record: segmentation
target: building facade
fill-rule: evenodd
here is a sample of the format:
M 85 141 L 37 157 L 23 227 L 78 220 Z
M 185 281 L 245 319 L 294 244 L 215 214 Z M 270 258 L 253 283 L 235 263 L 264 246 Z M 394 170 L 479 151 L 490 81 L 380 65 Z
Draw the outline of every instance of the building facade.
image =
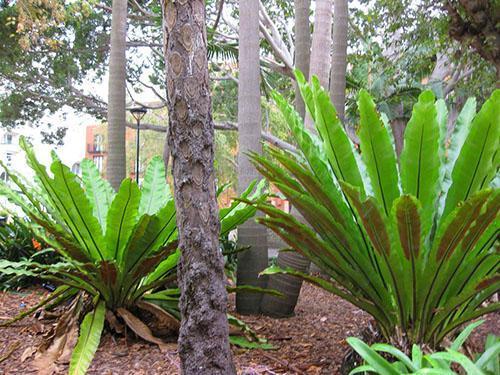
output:
M 107 129 L 106 125 L 90 125 L 86 127 L 85 148 L 85 158 L 93 161 L 97 167 L 102 176 L 105 177 L 107 154 L 107 138 L 106 140 Z M 126 128 L 126 141 L 127 143 L 135 140 L 136 132 L 130 128 Z M 131 161 L 130 170 L 132 171 L 130 174 L 130 178 L 135 179 L 135 165 L 134 161 Z

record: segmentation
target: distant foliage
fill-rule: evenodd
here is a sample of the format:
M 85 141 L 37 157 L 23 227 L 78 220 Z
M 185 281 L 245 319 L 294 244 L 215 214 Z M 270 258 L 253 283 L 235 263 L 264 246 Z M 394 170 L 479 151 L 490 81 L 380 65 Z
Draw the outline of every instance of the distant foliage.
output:
M 437 346 L 446 335 L 462 324 L 481 315 L 499 309 L 499 303 L 481 304 L 500 288 L 498 243 L 500 191 L 492 185 L 500 165 L 499 148 L 500 126 L 500 90 L 495 91 L 477 114 L 473 98 L 469 100 L 457 120 L 451 140 L 446 139 L 447 110 L 443 100 L 436 101 L 432 92 L 426 91 L 420 95 L 406 129 L 401 157 L 398 163 L 386 116 L 378 113 L 374 102 L 366 91 L 361 91 L 358 98 L 360 155 L 346 134 L 326 91 L 322 89 L 315 78 L 310 86 L 299 73 L 297 79 L 309 112 L 314 119 L 319 137 L 306 130 L 300 117 L 280 95 L 274 96 L 294 136 L 300 152 L 295 154 L 271 147 L 269 151 L 273 160 L 253 153 L 251 157 L 258 171 L 281 191 L 308 223 L 302 223 L 293 216 L 264 203 L 255 203 L 256 207 L 268 215 L 257 220 L 281 236 L 292 248 L 308 257 L 332 278 L 324 280 L 289 269 L 269 268 L 264 273 L 286 273 L 302 277 L 349 301 L 374 316 L 385 339 L 407 349 L 416 342 Z

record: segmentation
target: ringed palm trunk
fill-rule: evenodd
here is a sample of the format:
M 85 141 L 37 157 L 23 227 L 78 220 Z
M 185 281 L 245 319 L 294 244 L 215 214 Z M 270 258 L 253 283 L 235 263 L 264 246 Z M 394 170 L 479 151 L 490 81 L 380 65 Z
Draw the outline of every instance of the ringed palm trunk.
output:
M 330 54 L 332 41 L 331 37 L 332 23 L 332 0 L 316 0 L 315 18 L 314 25 L 314 29 L 312 37 L 309 78 L 316 75 L 324 88 L 329 88 L 329 81 L 331 58 Z M 313 122 L 311 117 L 307 112 L 305 119 L 305 124 L 308 129 L 315 131 Z
M 294 0 L 295 16 L 295 68 L 301 71 L 305 77 L 309 76 L 310 59 L 311 49 L 311 37 L 309 17 L 311 0 Z M 297 111 L 303 119 L 305 116 L 305 105 L 297 85 L 295 86 L 295 107 Z
M 238 187 L 240 192 L 244 190 L 251 181 L 259 177 L 255 169 L 245 153 L 249 151 L 261 153 L 261 111 L 260 94 L 259 19 L 259 0 L 240 0 L 239 7 L 240 22 L 239 29 L 239 73 L 238 106 L 239 149 L 238 162 Z M 266 228 L 258 224 L 254 220 L 250 220 L 238 228 L 238 245 L 244 247 L 251 247 L 238 255 L 237 280 L 238 285 L 251 285 L 261 287 L 265 287 L 265 279 L 258 277 L 259 273 L 268 266 L 267 239 Z M 236 298 L 237 311 L 242 314 L 259 314 L 262 295 L 258 293 L 237 293 Z
M 108 127 L 107 132 L 108 148 L 108 152 L 106 168 L 106 176 L 113 188 L 117 191 L 126 174 L 126 143 L 125 139 L 126 121 L 126 42 L 127 16 L 127 0 L 113 0 L 112 5 L 112 22 L 110 44 L 109 76 L 108 89 Z
M 267 315 L 275 317 L 287 317 L 293 315 L 294 311 L 300 292 L 302 284 L 302 279 L 290 275 L 282 274 L 276 274 L 269 277 L 268 287 L 279 291 L 286 297 L 282 298 L 267 294 L 262 297 L 262 312 Z M 309 65 L 311 44 L 309 14 L 310 8 L 310 0 L 294 0 L 295 12 L 295 67 L 301 71 L 305 76 L 309 76 Z M 288 251 L 284 252 L 279 252 L 277 259 L 277 265 L 283 268 L 290 267 L 302 272 L 307 272 L 309 267 L 310 261 L 299 253 L 294 251 Z M 297 86 L 295 92 L 295 108 L 303 119 L 305 115 L 305 106 Z M 292 206 L 292 212 L 298 216 L 299 214 Z
M 345 117 L 345 100 L 346 80 L 347 58 L 348 17 L 348 0 L 334 0 L 333 27 L 333 44 L 332 63 L 330 81 L 330 96 L 338 114 L 339 119 L 344 123 Z
M 211 115 L 211 105 L 208 72 L 205 0 L 178 1 L 162 0 L 167 97 L 169 116 L 169 143 L 172 156 L 177 225 L 179 233 L 179 246 L 181 254 L 178 270 L 178 282 L 181 293 L 180 303 L 181 323 L 178 345 L 181 362 L 181 372 L 187 375 L 236 374 L 229 343 L 229 331 L 226 313 L 227 303 L 223 257 L 219 249 L 219 236 L 220 228 L 214 171 L 214 125 Z

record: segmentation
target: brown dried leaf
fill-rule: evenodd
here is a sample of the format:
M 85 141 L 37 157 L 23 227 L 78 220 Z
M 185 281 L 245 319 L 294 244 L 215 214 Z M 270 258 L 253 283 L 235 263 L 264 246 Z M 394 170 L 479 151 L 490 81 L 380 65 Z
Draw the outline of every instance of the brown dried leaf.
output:
M 29 347 L 25 349 L 21 355 L 20 360 L 21 363 L 25 362 L 26 360 L 35 354 L 36 350 L 36 347 Z
M 118 308 L 117 311 L 118 315 L 123 319 L 128 327 L 141 338 L 147 341 L 158 345 L 161 351 L 165 351 L 167 347 L 165 342 L 156 337 L 154 337 L 150 329 L 138 318 L 126 309 L 122 308 Z
M 145 301 L 140 301 L 136 303 L 137 307 L 150 313 L 155 316 L 161 326 L 167 328 L 175 333 L 178 333 L 180 328 L 180 322 L 172 315 L 160 307 L 152 303 Z
M 120 334 L 124 332 L 124 326 L 120 323 L 115 315 L 111 310 L 107 309 L 106 312 L 106 320 L 110 325 L 113 330 L 117 333 Z

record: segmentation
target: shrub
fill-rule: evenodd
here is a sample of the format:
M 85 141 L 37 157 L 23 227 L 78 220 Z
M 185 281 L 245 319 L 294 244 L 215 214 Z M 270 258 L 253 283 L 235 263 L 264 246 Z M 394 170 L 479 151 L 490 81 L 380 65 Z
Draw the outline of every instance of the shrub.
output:
M 84 315 L 79 331 L 79 337 L 73 352 L 69 370 L 70 374 L 85 373 L 99 344 L 105 320 L 118 332 L 124 329 L 117 316 L 141 338 L 162 345 L 162 341 L 154 336 L 149 328 L 139 317 L 144 313 L 162 331 L 177 331 L 179 314 L 177 306 L 179 295 L 176 285 L 176 268 L 179 255 L 174 201 L 166 184 L 164 165 L 160 157 L 154 158 L 147 169 L 142 188 L 128 178 L 123 181 L 117 193 L 101 178 L 95 165 L 89 160 L 82 161 L 82 179 L 75 175 L 54 155 L 49 174 L 44 166 L 38 162 L 30 145 L 21 138 L 21 146 L 26 153 L 28 164 L 36 172 L 37 184 L 29 185 L 13 172 L 8 175 L 24 195 L 20 195 L 5 185 L 1 185 L 1 192 L 22 209 L 33 223 L 32 228 L 38 237 L 55 249 L 62 256 L 62 262 L 48 266 L 33 262 L 3 262 L 0 272 L 13 273 L 46 278 L 61 285 L 48 299 L 7 323 L 11 323 L 50 303 L 52 307 L 67 301 L 66 312 L 59 318 L 48 352 L 65 353 L 78 333 L 79 317 Z M 222 237 L 255 214 L 256 208 L 236 201 L 232 206 L 220 210 Z M 39 361 L 53 360 L 38 366 L 50 367 L 58 356 L 38 355 Z M 255 199 L 262 189 L 262 183 L 255 194 L 249 194 L 256 187 L 254 182 L 242 196 Z
M 44 264 L 54 263 L 57 259 L 57 254 L 43 243 L 37 242 L 35 233 L 29 228 L 30 224 L 23 219 L 13 215 L 4 225 L 0 225 L 0 263 L 4 260 L 13 262 L 28 261 L 35 261 Z M 8 289 L 24 287 L 33 282 L 32 277 L 0 274 L 0 288 L 4 289 Z
M 360 155 L 345 132 L 326 91 L 320 87 L 317 78 L 309 86 L 299 72 L 297 79 L 309 112 L 314 120 L 319 137 L 306 130 L 300 117 L 280 95 L 274 93 L 274 99 L 284 115 L 298 145 L 298 153 L 293 153 L 270 147 L 270 158 L 251 153 L 251 159 L 258 170 L 286 196 L 308 222 L 303 224 L 292 216 L 265 203 L 255 202 L 255 206 L 268 215 L 257 220 L 281 236 L 292 248 L 309 258 L 332 278 L 326 281 L 289 269 L 269 268 L 264 273 L 286 273 L 302 277 L 349 301 L 373 316 L 386 339 L 407 349 L 414 343 L 425 343 L 435 347 L 450 332 L 462 324 L 483 314 L 500 308 L 498 302 L 485 307 L 481 304 L 499 289 L 498 216 L 500 201 L 499 189 L 491 186 L 500 162 L 499 144 L 500 128 L 500 90 L 495 91 L 479 112 L 475 114 L 475 99 L 469 99 L 456 122 L 450 145 L 446 149 L 446 107 L 442 100 L 436 101 L 432 92 L 426 91 L 421 94 L 406 128 L 402 153 L 398 164 L 386 118 L 378 114 L 374 102 L 366 91 L 361 91 L 358 98 Z
M 389 375 L 408 374 L 412 373 L 419 374 L 457 374 L 452 370 L 459 365 L 467 374 L 486 375 L 500 374 L 500 339 L 494 335 L 487 335 L 484 352 L 471 359 L 459 351 L 473 329 L 483 322 L 479 321 L 468 326 L 454 341 L 446 351 L 427 354 L 424 355 L 423 351 L 419 346 L 414 344 L 412 348 L 411 358 L 393 346 L 385 344 L 375 344 L 370 347 L 362 341 L 352 337 L 347 339 L 348 342 L 364 360 L 366 364 L 356 368 L 349 374 L 366 373 Z M 383 353 L 387 357 L 396 359 L 391 362 L 378 353 Z

